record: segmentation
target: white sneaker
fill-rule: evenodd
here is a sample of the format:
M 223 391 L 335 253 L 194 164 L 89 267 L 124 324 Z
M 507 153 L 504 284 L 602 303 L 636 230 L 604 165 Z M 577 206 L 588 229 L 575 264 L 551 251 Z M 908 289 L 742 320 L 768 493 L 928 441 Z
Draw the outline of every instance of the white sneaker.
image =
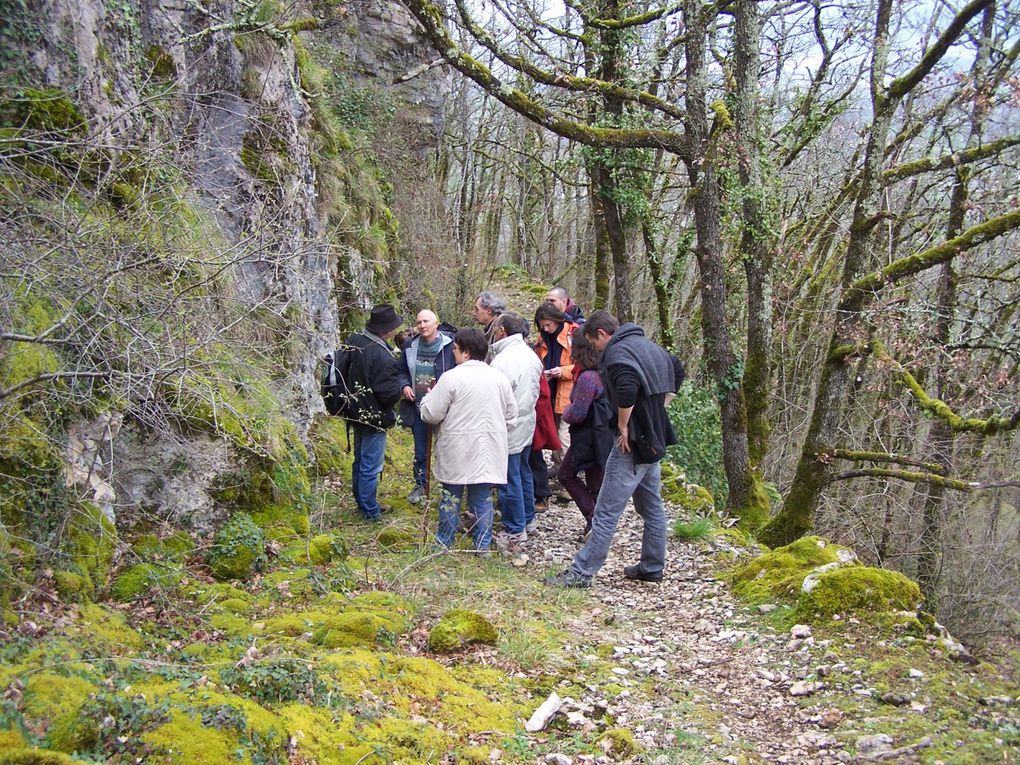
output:
M 529 534 L 533 534 L 537 529 L 537 519 L 534 519 L 526 525 L 525 529 L 525 533 Z

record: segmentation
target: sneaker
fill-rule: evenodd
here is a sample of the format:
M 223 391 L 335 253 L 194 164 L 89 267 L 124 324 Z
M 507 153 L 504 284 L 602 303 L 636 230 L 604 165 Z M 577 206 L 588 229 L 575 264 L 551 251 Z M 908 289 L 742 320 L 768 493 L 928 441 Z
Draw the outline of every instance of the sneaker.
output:
M 527 523 L 525 528 L 525 532 L 530 535 L 534 533 L 537 529 L 537 519 L 533 519 L 533 520 Z
M 663 577 L 662 572 L 647 572 L 641 569 L 639 565 L 625 566 L 623 572 L 624 576 L 629 579 L 634 580 L 650 582 L 660 582 Z
M 416 486 L 407 497 L 407 501 L 412 505 L 416 505 L 420 503 L 424 497 L 424 491 L 422 486 Z
M 580 575 L 569 569 L 559 574 L 547 576 L 543 581 L 545 585 L 565 588 L 582 589 L 587 589 L 591 587 L 591 578 Z
M 495 541 L 498 549 L 503 550 L 507 550 L 523 542 L 527 541 L 528 535 L 526 530 L 518 533 L 509 533 L 504 530 L 498 533 L 495 537 Z
M 478 557 L 485 558 L 492 558 L 492 551 L 488 548 L 484 549 L 477 549 L 475 552 Z
M 476 516 L 473 513 L 465 512 L 461 514 L 458 526 L 457 531 L 461 533 L 467 534 L 471 532 L 477 520 Z

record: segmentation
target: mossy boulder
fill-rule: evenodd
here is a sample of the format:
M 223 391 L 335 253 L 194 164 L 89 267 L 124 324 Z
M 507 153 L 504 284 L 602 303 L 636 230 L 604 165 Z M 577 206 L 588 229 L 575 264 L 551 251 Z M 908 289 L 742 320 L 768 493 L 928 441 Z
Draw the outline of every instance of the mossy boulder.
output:
M 851 565 L 820 573 L 800 595 L 795 612 L 797 618 L 803 620 L 826 620 L 836 614 L 853 614 L 916 610 L 921 601 L 921 593 L 917 584 L 899 572 L 864 566 Z
M 379 545 L 385 548 L 395 550 L 406 550 L 414 548 L 418 542 L 418 537 L 415 531 L 395 526 L 387 526 L 378 533 L 376 540 Z
M 352 457 L 349 450 L 345 445 L 347 441 L 345 422 L 342 418 L 334 417 L 319 417 L 313 424 L 309 432 L 309 437 L 315 461 L 314 469 L 316 474 L 320 476 L 333 475 L 341 475 L 349 473 Z
M 483 616 L 475 612 L 464 609 L 454 609 L 445 613 L 429 633 L 428 645 L 431 650 L 440 653 L 448 653 L 459 650 L 472 643 L 495 644 L 498 636 L 496 628 Z
M 334 561 L 341 561 L 347 558 L 348 552 L 347 545 L 340 536 L 332 534 L 322 534 L 311 538 L 308 543 L 308 554 L 313 564 L 324 565 Z
M 128 568 L 115 579 L 110 589 L 110 594 L 116 601 L 127 602 L 154 590 L 163 591 L 172 590 L 181 581 L 182 573 L 178 567 L 149 563 L 142 563 Z
M 802 538 L 788 545 L 774 549 L 733 570 L 730 576 L 730 582 L 735 593 L 742 598 L 754 604 L 770 602 L 776 600 L 796 601 L 804 578 L 819 566 L 852 561 L 856 556 L 848 549 L 831 543 L 819 537 L 812 536 Z
M 150 562 L 154 560 L 168 560 L 176 562 L 183 562 L 195 549 L 195 542 L 188 533 L 183 531 L 177 531 L 167 537 L 161 538 L 154 534 L 144 534 L 136 538 L 132 545 L 132 550 L 141 561 Z
M 413 610 L 410 603 L 399 595 L 381 591 L 374 591 L 357 596 L 344 606 L 342 612 L 326 619 L 315 629 L 312 640 L 316 644 L 333 649 L 360 646 L 370 647 L 392 645 L 399 636 L 407 632 L 411 626 L 410 615 Z
M 90 748 L 94 744 L 97 733 L 94 727 L 80 720 L 79 712 L 91 694 L 97 692 L 97 687 L 79 677 L 64 677 L 47 671 L 29 675 L 22 700 L 22 709 L 26 719 L 46 725 L 45 741 L 50 748 L 67 753 Z
M 83 577 L 79 593 L 86 599 L 93 597 L 96 591 L 105 587 L 118 539 L 114 525 L 97 506 L 89 502 L 85 502 L 73 507 L 69 532 L 61 548 L 61 556 L 70 563 L 66 569 Z
M 14 749 L 27 748 L 27 744 L 21 732 L 17 730 L 4 729 L 0 731 L 0 752 L 5 752 Z
M 65 602 L 79 602 L 87 598 L 90 588 L 90 584 L 84 575 L 75 572 L 67 571 L 54 571 L 54 581 L 55 587 L 60 598 Z
M 255 572 L 263 570 L 267 562 L 263 532 L 246 512 L 234 515 L 215 535 L 212 548 L 208 554 L 208 562 L 213 577 L 219 580 L 245 579 Z

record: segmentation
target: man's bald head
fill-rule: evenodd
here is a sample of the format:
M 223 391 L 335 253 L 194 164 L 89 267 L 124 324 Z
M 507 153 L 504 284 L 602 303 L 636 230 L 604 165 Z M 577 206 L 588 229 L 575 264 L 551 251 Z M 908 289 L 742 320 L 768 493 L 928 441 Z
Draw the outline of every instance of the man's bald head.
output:
M 425 309 L 420 311 L 417 315 L 415 324 L 423 341 L 430 343 L 434 341 L 438 333 L 438 317 L 432 310 Z
M 566 313 L 569 296 L 566 290 L 562 287 L 557 286 L 548 291 L 546 297 L 546 302 L 550 303 L 556 307 L 561 312 Z

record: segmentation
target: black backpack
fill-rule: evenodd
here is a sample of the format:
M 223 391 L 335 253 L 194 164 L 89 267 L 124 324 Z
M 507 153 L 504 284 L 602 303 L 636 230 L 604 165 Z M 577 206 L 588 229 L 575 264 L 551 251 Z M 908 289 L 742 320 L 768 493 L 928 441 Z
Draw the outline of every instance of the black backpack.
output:
M 321 393 L 326 410 L 330 415 L 346 417 L 351 414 L 353 406 L 354 392 L 349 382 L 352 360 L 352 349 L 348 347 L 342 347 L 325 357 L 326 369 L 321 381 Z

